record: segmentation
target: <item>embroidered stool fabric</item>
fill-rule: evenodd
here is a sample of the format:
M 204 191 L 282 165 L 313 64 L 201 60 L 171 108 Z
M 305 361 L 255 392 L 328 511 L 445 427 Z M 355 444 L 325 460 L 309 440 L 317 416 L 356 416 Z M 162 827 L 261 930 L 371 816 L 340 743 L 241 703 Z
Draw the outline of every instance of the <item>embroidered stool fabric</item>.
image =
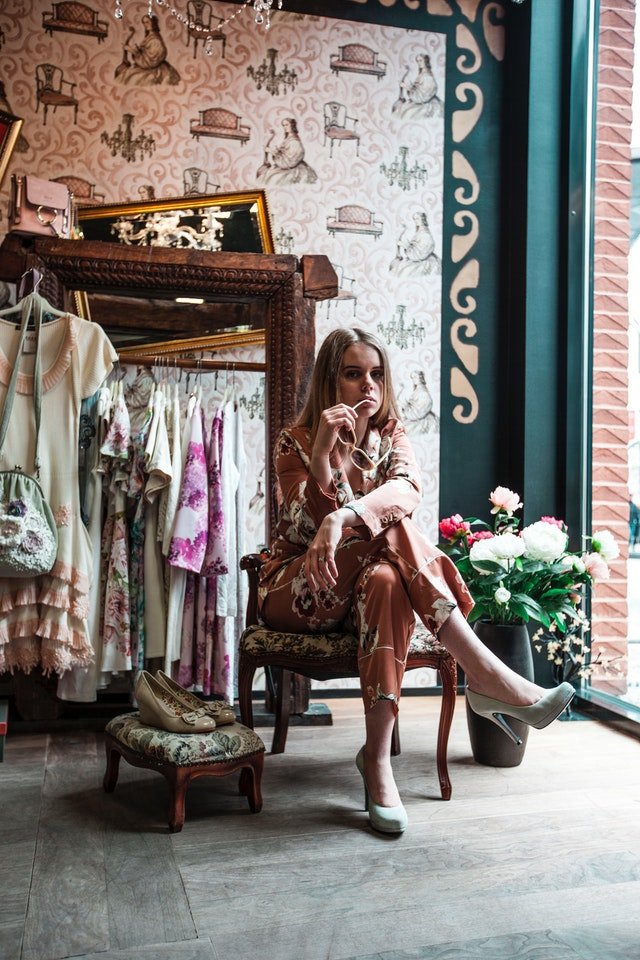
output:
M 186 791 L 191 781 L 200 776 L 226 776 L 241 770 L 239 788 L 241 794 L 247 796 L 251 812 L 258 813 L 262 808 L 261 783 L 265 746 L 260 737 L 252 730 L 240 723 L 226 725 L 208 733 L 177 734 L 144 724 L 136 712 L 117 716 L 108 722 L 105 731 L 107 766 L 103 782 L 105 792 L 112 792 L 116 786 L 121 755 L 132 765 L 155 770 L 166 778 L 170 787 L 169 824 L 170 832 L 179 832 L 184 825 Z

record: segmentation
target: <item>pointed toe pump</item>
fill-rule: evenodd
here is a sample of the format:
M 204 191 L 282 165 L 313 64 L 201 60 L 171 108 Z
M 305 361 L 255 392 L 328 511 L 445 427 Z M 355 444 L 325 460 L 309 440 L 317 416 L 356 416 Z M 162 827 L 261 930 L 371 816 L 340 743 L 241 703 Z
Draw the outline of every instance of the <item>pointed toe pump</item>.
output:
M 466 695 L 469 705 L 475 713 L 496 723 L 519 746 L 523 742 L 512 729 L 505 718 L 509 716 L 539 729 L 546 727 L 558 717 L 575 696 L 575 690 L 569 682 L 563 682 L 559 686 L 548 691 L 537 701 L 531 705 L 521 706 L 512 705 L 474 692 L 467 688 Z
M 405 809 L 402 804 L 392 807 L 385 807 L 374 803 L 370 798 L 364 771 L 364 747 L 362 747 L 356 757 L 356 766 L 361 775 L 363 781 L 365 794 L 365 809 L 369 814 L 369 820 L 372 828 L 380 832 L 390 834 L 400 834 L 404 832 L 408 824 L 408 817 Z
M 199 733 L 212 732 L 216 727 L 216 721 L 201 710 L 191 710 L 170 694 L 151 674 L 143 670 L 137 679 L 134 693 L 138 706 L 141 721 L 145 724 L 175 733 Z
M 230 704 L 224 701 L 205 701 L 183 687 L 162 671 L 158 670 L 155 675 L 155 679 L 162 686 L 174 697 L 182 703 L 188 710 L 195 711 L 201 710 L 214 719 L 217 726 L 227 725 L 235 722 L 235 713 Z

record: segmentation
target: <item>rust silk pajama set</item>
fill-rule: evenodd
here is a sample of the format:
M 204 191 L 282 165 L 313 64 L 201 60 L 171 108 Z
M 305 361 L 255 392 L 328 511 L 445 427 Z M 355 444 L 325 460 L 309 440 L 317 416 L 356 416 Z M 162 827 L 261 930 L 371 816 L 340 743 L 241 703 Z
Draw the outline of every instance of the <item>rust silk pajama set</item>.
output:
M 421 498 L 420 471 L 401 422 L 391 419 L 380 429 L 370 428 L 362 447 L 376 463 L 381 444 L 392 446 L 387 457 L 375 470 L 363 473 L 362 490 L 352 491 L 338 454 L 332 454 L 332 485 L 324 491 L 309 471 L 312 443 L 308 428 L 295 426 L 281 432 L 274 454 L 280 497 L 279 519 L 270 557 L 262 568 L 259 595 L 260 617 L 269 628 L 290 633 L 327 632 L 343 626 L 359 638 L 358 660 L 365 711 L 381 699 L 392 700 L 397 711 L 408 649 L 415 625 L 415 612 L 434 635 L 457 605 L 466 617 L 474 603 L 454 563 L 425 538 L 410 517 Z M 338 573 L 336 586 L 312 592 L 304 574 L 305 554 L 324 516 L 346 505 L 357 513 L 365 525 L 345 528 L 335 556 Z

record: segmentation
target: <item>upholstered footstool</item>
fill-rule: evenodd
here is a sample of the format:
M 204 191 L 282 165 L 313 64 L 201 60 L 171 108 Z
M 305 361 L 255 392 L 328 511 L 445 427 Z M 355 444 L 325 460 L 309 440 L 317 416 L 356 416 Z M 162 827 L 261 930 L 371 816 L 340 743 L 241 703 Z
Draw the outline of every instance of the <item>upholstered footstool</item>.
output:
M 106 792 L 112 792 L 116 786 L 121 757 L 134 766 L 155 770 L 166 778 L 170 787 L 169 826 L 172 833 L 182 830 L 185 818 L 185 797 L 188 786 L 193 779 L 203 776 L 221 777 L 240 771 L 239 791 L 246 796 L 252 812 L 257 813 L 262 807 L 261 784 L 265 746 L 260 737 L 252 730 L 240 723 L 225 725 L 207 733 L 177 734 L 141 723 L 139 712 L 116 716 L 106 725 L 105 738 L 107 765 L 103 783 Z

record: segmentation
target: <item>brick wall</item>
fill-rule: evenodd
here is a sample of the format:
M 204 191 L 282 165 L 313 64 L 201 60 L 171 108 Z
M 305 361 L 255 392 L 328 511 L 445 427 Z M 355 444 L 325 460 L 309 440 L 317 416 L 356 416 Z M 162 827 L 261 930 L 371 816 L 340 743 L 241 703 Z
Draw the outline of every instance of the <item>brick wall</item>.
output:
M 601 649 L 604 656 L 621 656 L 621 672 L 616 675 L 594 674 L 593 685 L 614 694 L 626 692 L 627 621 L 628 461 L 629 422 L 628 405 L 628 263 L 631 178 L 630 154 L 635 5 L 633 0 L 601 0 L 598 65 L 594 262 L 593 455 L 593 529 L 610 528 L 621 545 L 621 557 L 612 564 L 611 580 L 598 584 L 592 607 L 594 656 Z

